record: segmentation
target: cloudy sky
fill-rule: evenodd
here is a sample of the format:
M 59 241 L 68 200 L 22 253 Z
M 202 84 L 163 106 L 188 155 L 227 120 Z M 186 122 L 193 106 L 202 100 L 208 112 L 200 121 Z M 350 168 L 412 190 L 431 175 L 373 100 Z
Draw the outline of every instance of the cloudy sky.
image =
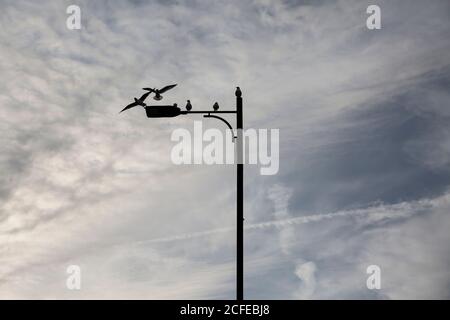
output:
M 243 89 L 245 128 L 276 128 L 280 130 L 280 169 L 277 175 L 261 176 L 257 166 L 247 166 L 245 174 L 245 297 L 255 299 L 450 299 L 450 93 L 450 3 L 446 0 L 418 1 L 375 1 L 381 7 L 381 30 L 368 30 L 366 9 L 373 1 L 274 1 L 194 1 L 34 1 L 0 0 L 0 106 L 0 298 L 73 299 L 103 298 L 122 299 L 231 299 L 235 298 L 235 167 L 228 165 L 174 165 L 170 159 L 172 131 L 180 127 L 193 131 L 193 118 L 147 120 L 142 108 L 117 113 L 146 87 L 179 83 L 163 101 L 182 105 L 189 98 L 197 109 L 209 109 L 215 100 L 225 109 L 234 107 L 234 88 L 238 85 Z M 67 267 L 71 265 L 81 266 L 82 290 L 67 290 Z M 66 29 L 67 7 L 74 4 L 81 8 L 81 30 Z M 381 290 L 369 290 L 366 285 L 368 265 L 378 265 L 381 270 Z M 205 119 L 205 128 L 224 125 Z

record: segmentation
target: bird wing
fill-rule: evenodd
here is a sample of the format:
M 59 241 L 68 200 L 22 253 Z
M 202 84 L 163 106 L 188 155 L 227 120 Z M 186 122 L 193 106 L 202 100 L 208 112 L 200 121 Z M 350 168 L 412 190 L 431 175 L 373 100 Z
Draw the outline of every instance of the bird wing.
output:
M 154 92 L 155 91 L 151 88 L 143 88 L 141 89 L 146 90 L 150 92 Z
M 148 95 L 152 93 L 152 91 L 149 91 L 145 93 L 139 98 L 139 101 L 144 102 Z
M 136 102 L 134 102 L 130 104 L 125 107 L 124 109 L 119 112 L 120 113 L 126 110 L 134 107 L 140 104 Z
M 170 85 L 166 86 L 159 90 L 159 93 L 163 93 L 175 87 L 177 84 L 172 84 L 174 85 Z

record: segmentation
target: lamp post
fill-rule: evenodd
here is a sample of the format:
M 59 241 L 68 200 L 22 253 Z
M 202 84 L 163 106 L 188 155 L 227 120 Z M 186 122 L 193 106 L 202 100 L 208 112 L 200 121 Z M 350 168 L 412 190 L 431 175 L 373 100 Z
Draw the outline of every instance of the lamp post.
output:
M 236 206 L 237 210 L 236 221 L 236 282 L 236 300 L 244 300 L 244 227 L 243 204 L 243 175 L 244 171 L 243 160 L 243 109 L 242 92 L 238 86 L 235 91 L 236 101 L 236 109 L 228 111 L 219 111 L 219 105 L 216 103 L 213 111 L 191 111 L 190 100 L 188 110 L 184 111 L 177 107 L 177 104 L 171 105 L 150 106 L 144 105 L 146 111 L 147 117 L 152 118 L 171 117 L 175 117 L 179 115 L 202 114 L 206 118 L 215 118 L 224 122 L 232 132 L 233 129 L 229 122 L 218 114 L 236 114 L 236 133 L 233 137 L 236 147 L 236 156 L 235 160 L 237 164 L 237 198 Z

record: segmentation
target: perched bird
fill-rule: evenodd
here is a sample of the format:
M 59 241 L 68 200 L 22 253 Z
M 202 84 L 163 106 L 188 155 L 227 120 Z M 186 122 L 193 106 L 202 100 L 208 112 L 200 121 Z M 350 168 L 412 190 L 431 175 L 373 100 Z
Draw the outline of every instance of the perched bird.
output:
M 148 91 L 151 93 L 155 93 L 155 95 L 153 98 L 153 99 L 158 101 L 162 99 L 163 98 L 161 94 L 175 87 L 178 84 L 172 84 L 174 85 L 169 85 L 162 88 L 163 89 L 149 88 L 143 88 L 143 89 Z
M 242 95 L 242 91 L 241 93 L 240 87 L 236 87 L 235 95 L 238 97 L 241 97 Z
M 213 106 L 213 108 L 216 112 L 219 108 L 219 105 L 216 101 Z
M 145 92 L 138 100 L 135 96 L 134 101 L 134 102 L 128 105 L 122 110 L 118 113 L 120 113 L 126 110 L 134 107 L 139 105 L 145 107 L 146 105 L 144 102 L 147 97 L 151 92 Z
M 190 101 L 191 100 L 187 100 L 187 103 L 185 109 L 186 107 L 186 110 L 190 111 L 192 109 L 192 105 Z

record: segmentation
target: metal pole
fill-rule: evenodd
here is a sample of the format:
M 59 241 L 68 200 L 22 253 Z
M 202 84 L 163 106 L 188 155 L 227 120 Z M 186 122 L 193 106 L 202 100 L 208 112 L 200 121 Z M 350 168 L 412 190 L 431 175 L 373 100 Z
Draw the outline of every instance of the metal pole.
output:
M 197 111 L 190 111 L 190 109 L 183 111 L 176 107 L 176 103 L 172 106 L 152 106 L 155 107 L 169 107 L 177 110 L 177 113 L 169 112 L 158 112 L 153 114 L 147 113 L 148 118 L 173 117 L 178 115 L 199 114 L 204 114 L 204 117 L 208 117 L 220 119 L 222 121 L 231 129 L 231 126 L 229 122 L 223 118 L 213 115 L 218 113 L 227 114 L 236 113 L 236 136 L 232 139 L 236 138 L 237 182 L 237 226 L 236 243 L 237 247 L 236 254 L 236 296 L 238 301 L 244 300 L 244 226 L 243 203 L 243 177 L 244 173 L 243 126 L 243 111 L 242 92 L 238 86 L 235 93 L 236 99 L 236 110 L 234 111 L 229 110 L 223 111 L 216 110 L 212 111 L 203 110 Z M 153 107 L 145 105 L 141 100 L 141 105 L 147 109 Z M 131 107 L 128 106 L 121 111 L 121 112 Z
M 243 163 L 243 125 L 242 94 L 238 86 L 235 95 L 236 95 L 237 131 L 237 141 L 236 145 L 237 149 L 237 238 L 236 281 L 237 279 L 236 290 L 237 300 L 244 300 L 244 226 L 243 203 L 243 170 L 244 172 Z

